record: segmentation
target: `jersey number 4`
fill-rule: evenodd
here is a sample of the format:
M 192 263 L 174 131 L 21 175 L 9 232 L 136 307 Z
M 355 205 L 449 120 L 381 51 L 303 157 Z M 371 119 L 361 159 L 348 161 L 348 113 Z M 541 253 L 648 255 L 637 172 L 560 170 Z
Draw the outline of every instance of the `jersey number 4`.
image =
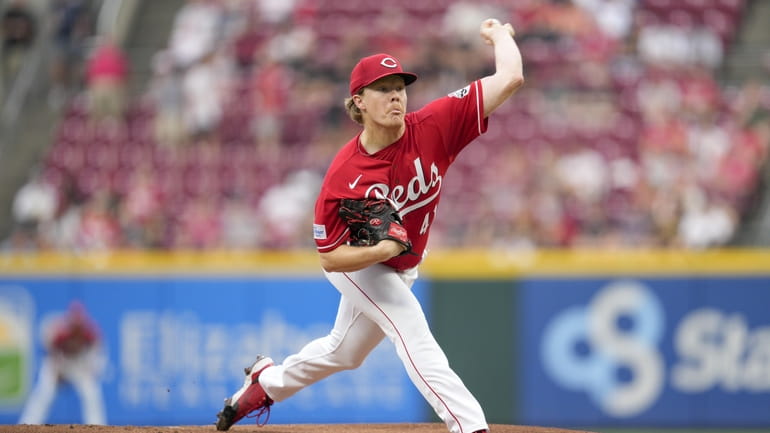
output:
M 434 220 L 437 211 L 437 207 L 438 206 L 434 207 L 433 211 L 431 212 L 426 213 L 425 217 L 419 232 L 420 235 L 424 235 L 428 230 L 430 226 L 431 222 L 431 215 L 433 215 Z

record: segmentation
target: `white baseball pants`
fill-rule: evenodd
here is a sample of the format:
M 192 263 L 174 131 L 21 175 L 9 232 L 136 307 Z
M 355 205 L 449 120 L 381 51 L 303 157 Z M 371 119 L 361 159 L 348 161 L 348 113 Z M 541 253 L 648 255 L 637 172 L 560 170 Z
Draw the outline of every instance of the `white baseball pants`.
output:
M 304 388 L 339 371 L 357 368 L 385 336 L 392 342 L 411 380 L 452 433 L 469 433 L 488 428 L 481 406 L 450 367 L 447 358 L 433 336 L 421 307 L 411 288 L 417 277 L 417 268 L 398 273 L 385 265 L 378 264 L 359 271 L 347 273 L 326 273 L 326 277 L 341 292 L 342 296 L 334 326 L 329 335 L 312 341 L 297 353 L 286 358 L 282 364 L 265 369 L 258 379 L 268 395 L 275 401 L 282 401 Z
M 73 386 L 80 399 L 82 415 L 82 419 L 85 424 L 100 425 L 106 425 L 106 415 L 100 383 L 96 372 L 92 371 L 91 365 L 92 361 L 88 358 L 92 354 L 85 354 L 75 359 L 53 359 L 51 356 L 44 358 L 36 385 L 28 398 L 19 420 L 19 424 L 41 424 L 45 423 L 60 383 L 60 378 L 69 383 Z

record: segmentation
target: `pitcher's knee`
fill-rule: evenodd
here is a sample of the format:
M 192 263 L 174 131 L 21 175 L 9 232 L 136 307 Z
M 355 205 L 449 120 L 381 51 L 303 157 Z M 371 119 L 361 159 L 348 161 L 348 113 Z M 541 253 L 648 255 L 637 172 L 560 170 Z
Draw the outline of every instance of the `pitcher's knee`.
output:
M 347 370 L 351 370 L 356 369 L 361 366 L 366 358 L 366 354 L 362 355 L 355 353 L 342 354 L 336 353 L 336 363 L 340 369 Z
M 356 369 L 360 367 L 362 365 L 365 358 L 357 358 L 353 359 L 349 359 L 344 363 L 345 367 L 345 369 L 350 370 Z

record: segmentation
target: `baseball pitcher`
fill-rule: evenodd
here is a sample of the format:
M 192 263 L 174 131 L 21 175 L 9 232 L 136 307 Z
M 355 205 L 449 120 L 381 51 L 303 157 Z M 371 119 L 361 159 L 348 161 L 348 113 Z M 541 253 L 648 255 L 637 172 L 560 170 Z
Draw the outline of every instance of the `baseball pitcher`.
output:
M 362 131 L 342 147 L 329 167 L 316 203 L 313 234 L 326 277 L 342 295 L 334 327 L 328 335 L 309 343 L 300 351 L 276 365 L 269 357 L 259 356 L 254 364 L 247 368 L 243 386 L 228 399 L 218 417 L 217 430 L 226 430 L 249 413 L 268 414 L 272 403 L 285 400 L 304 388 L 336 372 L 357 368 L 385 337 L 392 343 L 413 383 L 452 433 L 481 433 L 489 429 L 481 406 L 449 365 L 447 358 L 433 336 L 421 307 L 410 289 L 418 274 L 418 266 L 425 255 L 430 230 L 435 220 L 443 181 L 449 166 L 464 148 L 487 129 L 489 115 L 512 95 L 523 83 L 522 59 L 510 24 L 501 24 L 497 19 L 487 19 L 480 24 L 480 37 L 495 50 L 495 72 L 428 104 L 420 110 L 408 113 L 406 87 L 416 81 L 417 75 L 404 71 L 397 59 L 387 54 L 377 54 L 361 59 L 352 71 L 345 106 L 349 116 L 363 127 Z

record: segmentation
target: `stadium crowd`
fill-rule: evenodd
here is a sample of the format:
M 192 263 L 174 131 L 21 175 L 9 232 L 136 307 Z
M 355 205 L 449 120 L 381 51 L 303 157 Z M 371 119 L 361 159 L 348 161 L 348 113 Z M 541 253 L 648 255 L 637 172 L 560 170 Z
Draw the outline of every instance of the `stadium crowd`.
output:
M 478 22 L 491 15 L 512 22 L 525 64 L 526 86 L 491 118 L 489 131 L 463 152 L 444 183 L 444 198 L 431 242 L 447 247 L 494 247 L 504 249 L 560 247 L 637 248 L 710 248 L 728 243 L 759 192 L 760 172 L 767 164 L 770 141 L 770 87 L 759 79 L 737 84 L 717 81 L 727 52 L 737 33 L 746 8 L 745 0 L 535 0 L 474 2 L 447 0 L 381 2 L 366 0 L 351 8 L 347 0 L 188 0 L 176 16 L 166 48 L 154 56 L 152 77 L 142 98 L 124 99 L 125 55 L 113 44 L 84 60 L 83 87 L 63 105 L 61 122 L 47 156 L 15 198 L 16 228 L 2 246 L 10 251 L 52 249 L 83 251 L 125 248 L 190 249 L 241 248 L 285 249 L 311 246 L 312 202 L 331 156 L 358 129 L 341 107 L 351 68 L 359 57 L 376 52 L 390 52 L 423 78 L 409 88 L 409 107 L 413 110 L 490 72 L 491 55 L 478 38 Z M 91 77 L 101 72 L 111 77 L 109 86 L 93 86 Z

